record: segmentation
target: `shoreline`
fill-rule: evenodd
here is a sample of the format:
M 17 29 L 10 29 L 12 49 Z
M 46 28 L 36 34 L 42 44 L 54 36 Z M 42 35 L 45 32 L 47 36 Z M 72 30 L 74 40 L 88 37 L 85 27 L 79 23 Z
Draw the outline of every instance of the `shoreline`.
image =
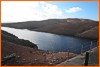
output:
M 62 34 L 50 32 L 41 31 L 35 30 L 27 29 L 15 28 L 17 27 L 13 28 L 15 27 L 9 27 L 7 28 L 11 28 L 23 30 L 33 31 L 37 32 L 50 34 L 62 36 L 68 36 L 73 37 L 86 39 L 91 40 L 98 40 L 98 38 L 91 38 L 85 37 L 74 35 L 66 34 Z M 4 27 L 8 27 L 6 26 L 1 26 Z M 8 33 L 9 33 L 9 32 L 8 31 Z

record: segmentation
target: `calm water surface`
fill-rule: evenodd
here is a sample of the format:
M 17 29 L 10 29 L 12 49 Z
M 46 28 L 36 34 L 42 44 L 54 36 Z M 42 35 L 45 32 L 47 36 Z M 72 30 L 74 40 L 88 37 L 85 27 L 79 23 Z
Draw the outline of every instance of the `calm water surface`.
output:
M 48 33 L 41 32 L 31 31 L 30 31 L 26 29 L 17 29 L 6 27 L 2 27 L 1 29 L 8 32 L 13 34 L 19 38 L 22 39 L 28 40 L 36 44 L 37 44 L 38 48 L 43 50 L 54 51 L 68 51 L 69 48 L 69 51 L 75 53 L 79 53 L 77 54 L 81 53 L 81 51 L 82 49 L 82 52 L 84 52 L 90 49 L 91 44 L 91 40 L 87 39 L 74 37 L 70 36 L 65 36 Z M 94 40 L 92 43 L 92 48 L 97 46 L 97 44 Z M 82 48 L 82 44 L 83 45 L 83 49 L 80 48 Z

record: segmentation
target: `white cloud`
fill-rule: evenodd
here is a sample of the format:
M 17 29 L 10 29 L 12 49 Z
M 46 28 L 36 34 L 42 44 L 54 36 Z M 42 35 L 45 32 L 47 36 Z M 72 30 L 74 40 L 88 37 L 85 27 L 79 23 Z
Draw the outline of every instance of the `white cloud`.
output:
M 42 5 L 43 10 L 47 13 L 52 15 L 61 16 L 62 16 L 62 11 L 57 5 L 53 5 L 48 3 L 45 3 L 43 7 Z
M 73 7 L 65 11 L 68 13 L 73 13 L 78 12 L 82 10 L 82 8 L 78 7 Z
M 1 6 L 1 15 L 2 13 L 1 17 L 1 21 L 4 22 L 14 22 L 25 21 L 40 20 L 48 19 L 53 18 L 59 18 L 63 17 L 63 13 L 61 9 L 56 5 L 52 4 L 42 1 L 43 2 L 33 1 L 35 2 L 31 1 L 25 1 L 27 2 L 23 1 L 25 2 L 21 1 L 2 1 Z

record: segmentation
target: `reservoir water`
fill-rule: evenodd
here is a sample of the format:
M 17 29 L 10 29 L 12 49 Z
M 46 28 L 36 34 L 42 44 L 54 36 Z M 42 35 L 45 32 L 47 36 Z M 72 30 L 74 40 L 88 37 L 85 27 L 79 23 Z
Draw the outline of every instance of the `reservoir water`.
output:
M 83 53 L 84 52 L 90 49 L 91 48 L 93 48 L 97 46 L 97 42 L 95 41 L 93 41 L 88 39 L 75 37 L 69 36 L 58 35 L 49 33 L 40 32 L 27 30 L 28 29 L 18 29 L 6 27 L 1 27 L 1 29 L 15 35 L 16 36 L 20 39 L 23 39 L 28 40 L 33 43 L 37 44 L 38 48 L 43 50 L 54 51 L 66 51 L 66 53 L 69 49 L 69 52 L 80 54 L 82 50 Z

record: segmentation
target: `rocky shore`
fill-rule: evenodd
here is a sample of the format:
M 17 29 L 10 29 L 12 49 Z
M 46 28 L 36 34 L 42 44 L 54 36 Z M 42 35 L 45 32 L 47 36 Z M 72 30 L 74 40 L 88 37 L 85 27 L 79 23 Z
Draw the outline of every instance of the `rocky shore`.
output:
M 38 46 L 35 44 L 27 40 L 21 39 L 20 39 L 14 35 L 2 30 L 2 40 L 5 41 L 14 43 L 20 45 L 30 47 L 36 49 L 38 49 Z

